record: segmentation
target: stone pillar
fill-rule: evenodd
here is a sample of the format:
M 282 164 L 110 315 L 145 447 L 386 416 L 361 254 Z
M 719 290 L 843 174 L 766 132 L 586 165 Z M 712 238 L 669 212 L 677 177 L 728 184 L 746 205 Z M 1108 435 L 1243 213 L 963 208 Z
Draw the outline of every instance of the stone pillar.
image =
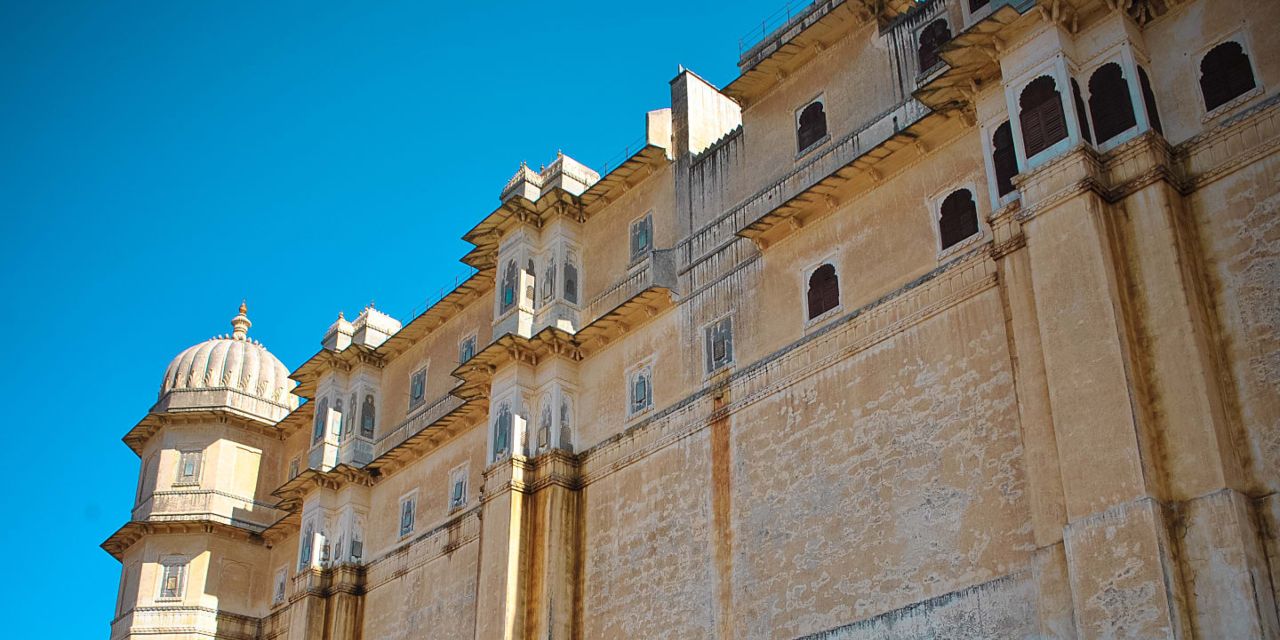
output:
M 303 571 L 294 577 L 295 589 L 290 605 L 289 640 L 322 640 L 327 638 L 325 621 L 327 604 L 325 594 L 327 580 L 319 569 L 311 568 Z
M 561 450 L 553 450 L 536 458 L 535 476 L 530 488 L 528 587 L 528 637 L 552 640 L 567 640 L 581 636 L 575 614 L 580 595 L 581 571 L 580 483 L 576 456 Z
M 476 631 L 476 640 L 517 640 L 525 637 L 527 580 L 528 572 L 523 569 L 527 552 L 528 511 L 529 503 L 527 492 L 531 469 L 528 459 L 518 454 L 490 465 L 484 473 L 483 505 L 482 509 Z
M 331 570 L 331 585 L 329 590 L 328 607 L 327 633 L 325 637 L 329 640 L 361 640 L 364 586 L 364 568 L 352 565 L 341 565 Z

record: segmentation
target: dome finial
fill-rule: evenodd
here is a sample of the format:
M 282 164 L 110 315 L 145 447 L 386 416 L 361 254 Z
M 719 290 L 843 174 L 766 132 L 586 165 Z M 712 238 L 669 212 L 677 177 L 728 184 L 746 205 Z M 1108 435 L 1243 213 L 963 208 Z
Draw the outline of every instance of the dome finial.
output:
M 242 302 L 239 308 L 239 313 L 231 322 L 233 329 L 232 339 L 237 340 L 245 340 L 247 335 L 248 330 L 252 324 L 247 315 L 247 306 L 246 301 L 242 299 Z

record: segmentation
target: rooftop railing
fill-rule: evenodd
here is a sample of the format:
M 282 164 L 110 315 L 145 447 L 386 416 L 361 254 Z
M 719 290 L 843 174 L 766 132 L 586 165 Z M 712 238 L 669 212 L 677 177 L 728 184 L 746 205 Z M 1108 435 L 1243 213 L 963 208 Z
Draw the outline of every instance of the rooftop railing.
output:
M 767 39 L 769 35 L 789 25 L 794 21 L 798 20 L 809 13 L 815 2 L 814 0 L 789 0 L 785 5 L 761 21 L 760 26 L 750 31 L 739 39 L 739 53 L 740 57 L 748 51 Z

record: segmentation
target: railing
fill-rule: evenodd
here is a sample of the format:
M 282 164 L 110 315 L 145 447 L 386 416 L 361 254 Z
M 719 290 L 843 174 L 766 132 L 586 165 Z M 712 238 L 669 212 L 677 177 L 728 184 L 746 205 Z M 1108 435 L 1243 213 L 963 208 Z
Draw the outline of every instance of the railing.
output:
M 363 466 L 373 459 L 373 455 L 374 445 L 371 439 L 359 436 L 352 436 L 341 444 L 339 451 L 339 462 L 356 466 Z
M 184 489 L 155 491 L 152 495 L 134 508 L 131 514 L 133 520 L 172 521 L 208 519 L 234 524 L 263 528 L 269 526 L 277 517 L 273 506 L 259 503 L 252 499 L 216 490 L 192 487 Z
M 464 274 L 455 275 L 452 287 L 442 287 L 434 295 L 430 296 L 422 303 L 411 309 L 408 314 L 406 324 L 411 321 L 437 304 L 475 274 L 476 270 L 472 268 L 468 268 Z
M 450 394 L 444 396 L 425 408 L 410 416 L 394 429 L 384 435 L 372 444 L 371 460 L 384 454 L 388 451 L 424 429 L 463 404 L 464 400 Z
M 648 143 L 647 135 L 641 137 L 627 145 L 618 153 L 608 159 L 602 166 L 600 174 L 601 177 L 607 176 L 610 172 L 623 164 L 630 157 L 645 147 Z
M 631 268 L 628 276 L 591 300 L 584 309 L 582 319 L 584 326 L 588 324 L 646 290 L 655 287 L 661 287 L 674 290 L 677 284 L 676 253 L 674 249 L 652 251 Z
M 809 14 L 816 3 L 812 0 L 789 0 L 785 5 L 761 21 L 759 29 L 753 29 L 739 39 L 739 55 L 741 56 L 765 40 L 771 34 L 787 26 Z

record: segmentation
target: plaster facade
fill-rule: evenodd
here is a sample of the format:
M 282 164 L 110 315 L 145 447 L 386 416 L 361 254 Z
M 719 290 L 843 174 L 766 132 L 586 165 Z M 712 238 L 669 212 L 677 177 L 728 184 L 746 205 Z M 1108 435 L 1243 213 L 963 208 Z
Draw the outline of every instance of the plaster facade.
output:
M 113 639 L 348 640 L 574 638 L 1083 638 L 1280 639 L 1280 179 L 1280 3 L 1242 0 L 820 0 L 742 51 L 739 78 L 721 89 L 684 70 L 671 81 L 671 107 L 646 114 L 646 145 L 602 175 L 563 155 L 537 172 L 523 165 L 501 191 L 500 205 L 466 234 L 474 275 L 405 325 L 371 307 L 328 328 L 315 355 L 290 372 L 252 339 L 243 305 L 230 334 L 189 349 L 171 364 L 156 406 L 124 439 L 142 460 L 137 500 L 129 521 L 102 546 L 123 563 Z M 1245 52 L 1253 85 L 1211 108 L 1201 65 L 1224 42 Z M 948 35 L 927 69 L 921 41 L 941 20 Z M 1125 80 L 1118 94 L 1091 80 L 1109 64 Z M 1057 92 L 1051 102 L 1032 102 L 1046 83 Z

